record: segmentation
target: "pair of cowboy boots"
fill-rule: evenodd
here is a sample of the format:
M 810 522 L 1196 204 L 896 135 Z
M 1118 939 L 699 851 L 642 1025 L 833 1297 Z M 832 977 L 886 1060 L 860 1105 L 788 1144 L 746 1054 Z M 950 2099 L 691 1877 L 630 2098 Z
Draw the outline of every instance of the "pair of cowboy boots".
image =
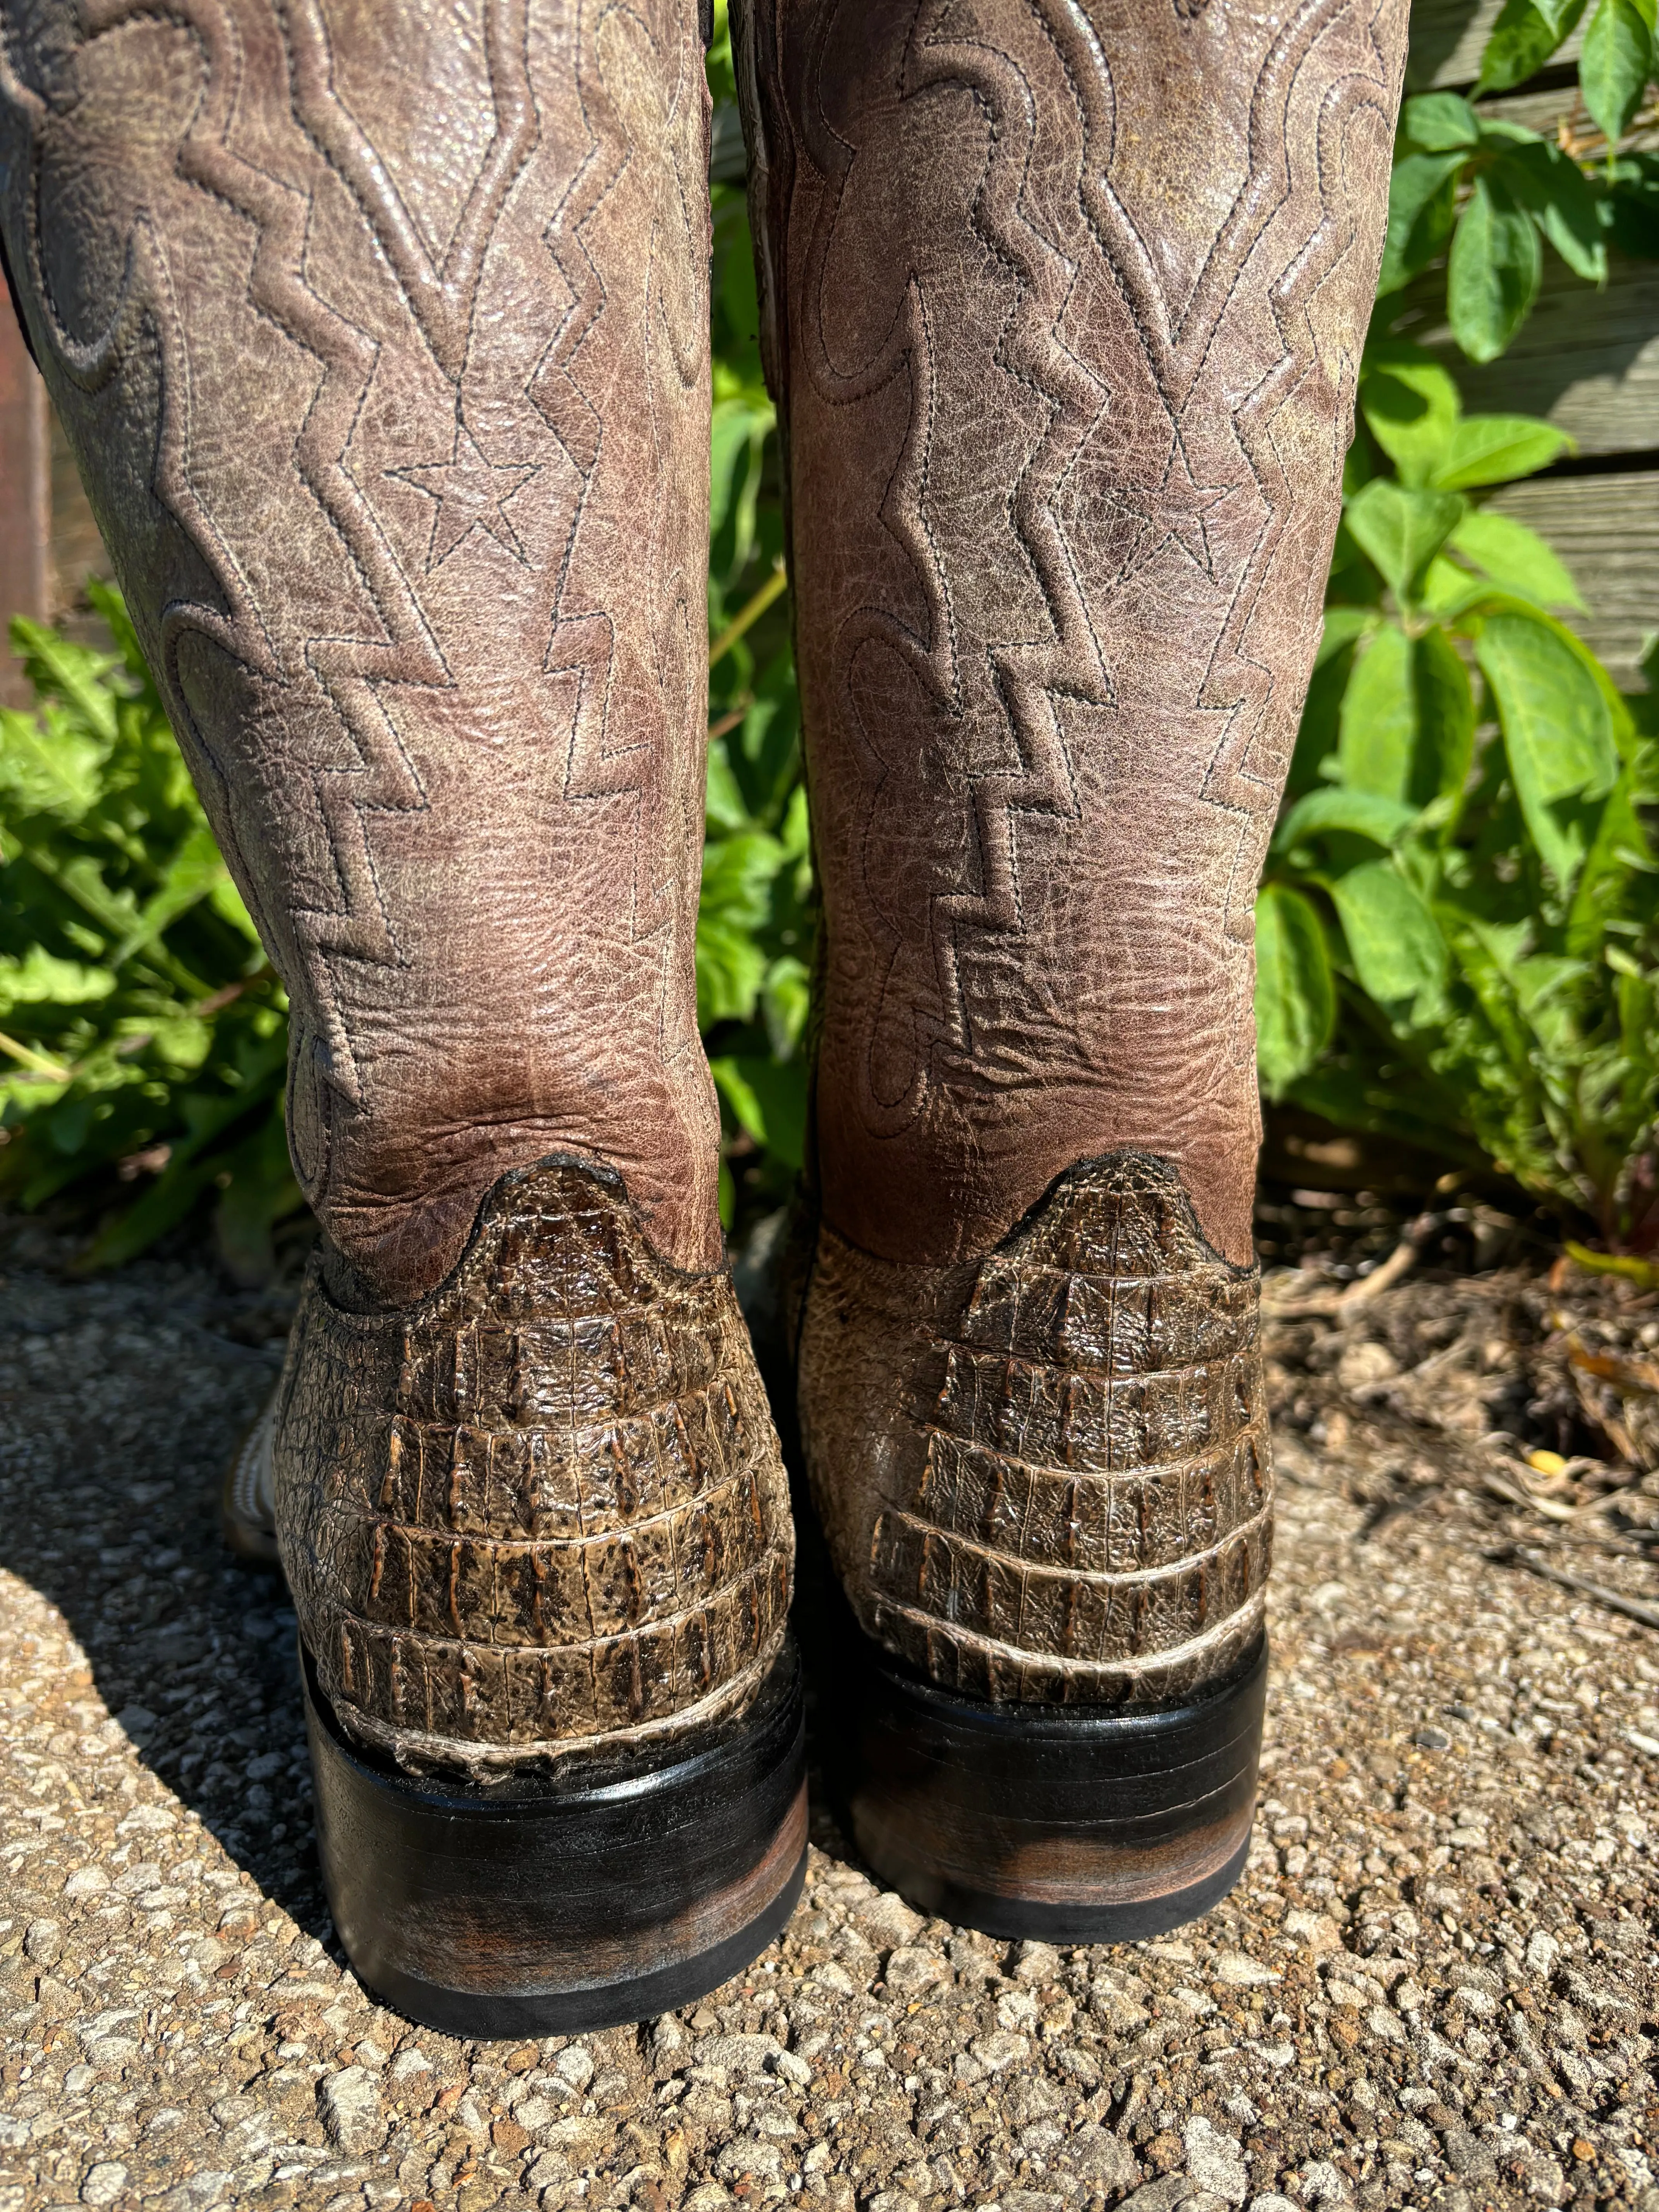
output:
M 742 1967 L 787 1917 L 803 1876 L 805 1811 L 789 1496 L 767 1399 L 721 1253 L 716 1103 L 697 1033 L 693 963 L 707 724 L 708 108 L 696 0 L 5 0 L 3 228 L 21 308 L 192 773 L 293 1007 L 288 1129 L 296 1173 L 323 1226 L 269 1431 L 278 1542 L 300 1620 L 324 1868 L 342 1937 L 367 1982 L 420 2019 L 469 2035 L 561 2030 L 659 2013 Z M 783 1275 L 791 1386 L 811 1498 L 845 1601 L 823 1680 L 826 1764 L 866 1859 L 917 1903 L 996 1932 L 1077 1941 L 1148 1934 L 1206 1909 L 1247 1851 L 1261 1716 L 1271 1492 L 1249 1223 L 1258 1124 L 1251 1019 L 1253 897 L 1311 665 L 1382 223 L 1406 19 L 1397 0 L 745 0 L 736 26 L 767 369 L 781 415 L 820 925 L 810 1168 Z

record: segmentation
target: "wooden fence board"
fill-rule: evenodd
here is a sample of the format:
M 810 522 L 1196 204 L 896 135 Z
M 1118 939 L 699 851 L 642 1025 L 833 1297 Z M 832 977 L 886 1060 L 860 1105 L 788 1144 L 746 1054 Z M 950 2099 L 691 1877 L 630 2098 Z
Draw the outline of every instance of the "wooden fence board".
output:
M 51 522 L 49 545 L 49 584 L 51 617 L 74 638 L 105 646 L 108 635 L 100 619 L 88 611 L 84 593 L 88 579 L 110 580 L 111 564 L 55 409 L 51 412 L 50 437 Z
M 6 301 L 0 294 L 0 705 L 22 705 L 29 696 L 21 665 L 10 653 L 3 627 L 14 614 L 44 622 L 49 611 L 46 538 L 48 523 L 47 402 L 43 385 Z
M 1567 617 L 1625 690 L 1644 688 L 1637 664 L 1645 640 L 1659 629 L 1659 475 L 1636 472 L 1535 479 L 1501 488 L 1487 502 L 1491 509 L 1523 522 L 1547 540 L 1570 568 L 1589 612 Z
M 1465 88 L 1475 82 L 1485 43 L 1501 11 L 1503 0 L 1413 0 L 1406 84 L 1408 94 L 1438 88 Z M 1583 47 L 1583 21 L 1553 59 L 1562 62 L 1577 61 Z
M 1469 362 L 1455 345 L 1439 309 L 1443 301 L 1443 274 L 1431 276 L 1422 295 L 1434 308 L 1401 327 L 1437 352 L 1457 379 L 1469 412 L 1518 412 L 1547 417 L 1575 438 L 1582 453 L 1595 456 L 1659 449 L 1659 263 L 1613 255 L 1607 285 L 1601 292 L 1571 273 L 1547 248 L 1546 273 L 1539 300 L 1511 347 L 1498 361 L 1484 367 Z

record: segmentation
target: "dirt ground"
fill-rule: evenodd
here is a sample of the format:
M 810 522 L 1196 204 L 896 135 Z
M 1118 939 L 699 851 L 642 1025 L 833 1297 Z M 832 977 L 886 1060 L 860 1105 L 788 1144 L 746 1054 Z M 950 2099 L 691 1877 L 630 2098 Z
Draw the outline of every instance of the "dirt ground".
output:
M 232 1291 L 205 1265 L 151 1261 L 92 1283 L 64 1278 L 47 1242 L 25 1230 L 0 1263 L 0 2212 L 73 2203 L 205 2212 L 220 2206 L 636 2208 L 692 2212 L 803 2198 L 831 2212 L 1257 2208 L 1629 2204 L 1659 2212 L 1654 1849 L 1659 1843 L 1659 1630 L 1608 1601 L 1659 1607 L 1659 1298 L 1522 1263 L 1463 1276 L 1439 1263 L 1481 1224 L 1412 1229 L 1408 1273 L 1378 1268 L 1401 1225 L 1353 1216 L 1347 1252 L 1269 1276 L 1267 1325 L 1281 1492 L 1271 1715 L 1254 1855 L 1234 1896 L 1178 1937 L 1108 1950 L 1006 1947 L 920 1917 L 871 1883 L 820 1812 L 805 1895 L 786 1935 L 748 1973 L 685 2014 L 579 2040 L 466 2045 L 416 2028 L 371 2001 L 343 1967 L 317 1881 L 289 1612 L 279 1583 L 234 1566 L 217 1544 L 213 1497 L 223 1459 L 277 1371 L 285 1299 Z

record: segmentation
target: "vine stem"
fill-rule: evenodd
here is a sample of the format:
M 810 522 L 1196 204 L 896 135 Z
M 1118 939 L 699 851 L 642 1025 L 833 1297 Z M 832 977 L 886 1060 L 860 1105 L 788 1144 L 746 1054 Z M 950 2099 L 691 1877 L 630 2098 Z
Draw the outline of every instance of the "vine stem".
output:
M 783 561 L 778 560 L 770 575 L 710 644 L 708 658 L 711 668 L 719 662 L 787 588 L 787 578 Z

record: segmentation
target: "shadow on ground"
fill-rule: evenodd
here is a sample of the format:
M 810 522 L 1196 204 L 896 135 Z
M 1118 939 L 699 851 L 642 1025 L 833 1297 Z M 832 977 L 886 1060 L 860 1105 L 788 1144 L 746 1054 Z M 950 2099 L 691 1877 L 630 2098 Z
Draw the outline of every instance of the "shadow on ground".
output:
M 276 1379 L 291 1297 L 235 1291 L 208 1267 L 144 1261 L 116 1280 L 76 1281 L 15 1267 L 0 1280 L 0 1402 L 9 1405 L 8 1438 L 0 1444 L 0 1562 L 57 1606 L 86 1656 L 94 1688 L 164 1786 L 198 1814 L 224 1849 L 309 1934 L 331 1936 L 312 1842 L 309 1773 L 294 1648 L 295 1618 L 277 1576 L 238 1565 L 222 1545 L 217 1525 L 218 1490 L 230 1453 Z

